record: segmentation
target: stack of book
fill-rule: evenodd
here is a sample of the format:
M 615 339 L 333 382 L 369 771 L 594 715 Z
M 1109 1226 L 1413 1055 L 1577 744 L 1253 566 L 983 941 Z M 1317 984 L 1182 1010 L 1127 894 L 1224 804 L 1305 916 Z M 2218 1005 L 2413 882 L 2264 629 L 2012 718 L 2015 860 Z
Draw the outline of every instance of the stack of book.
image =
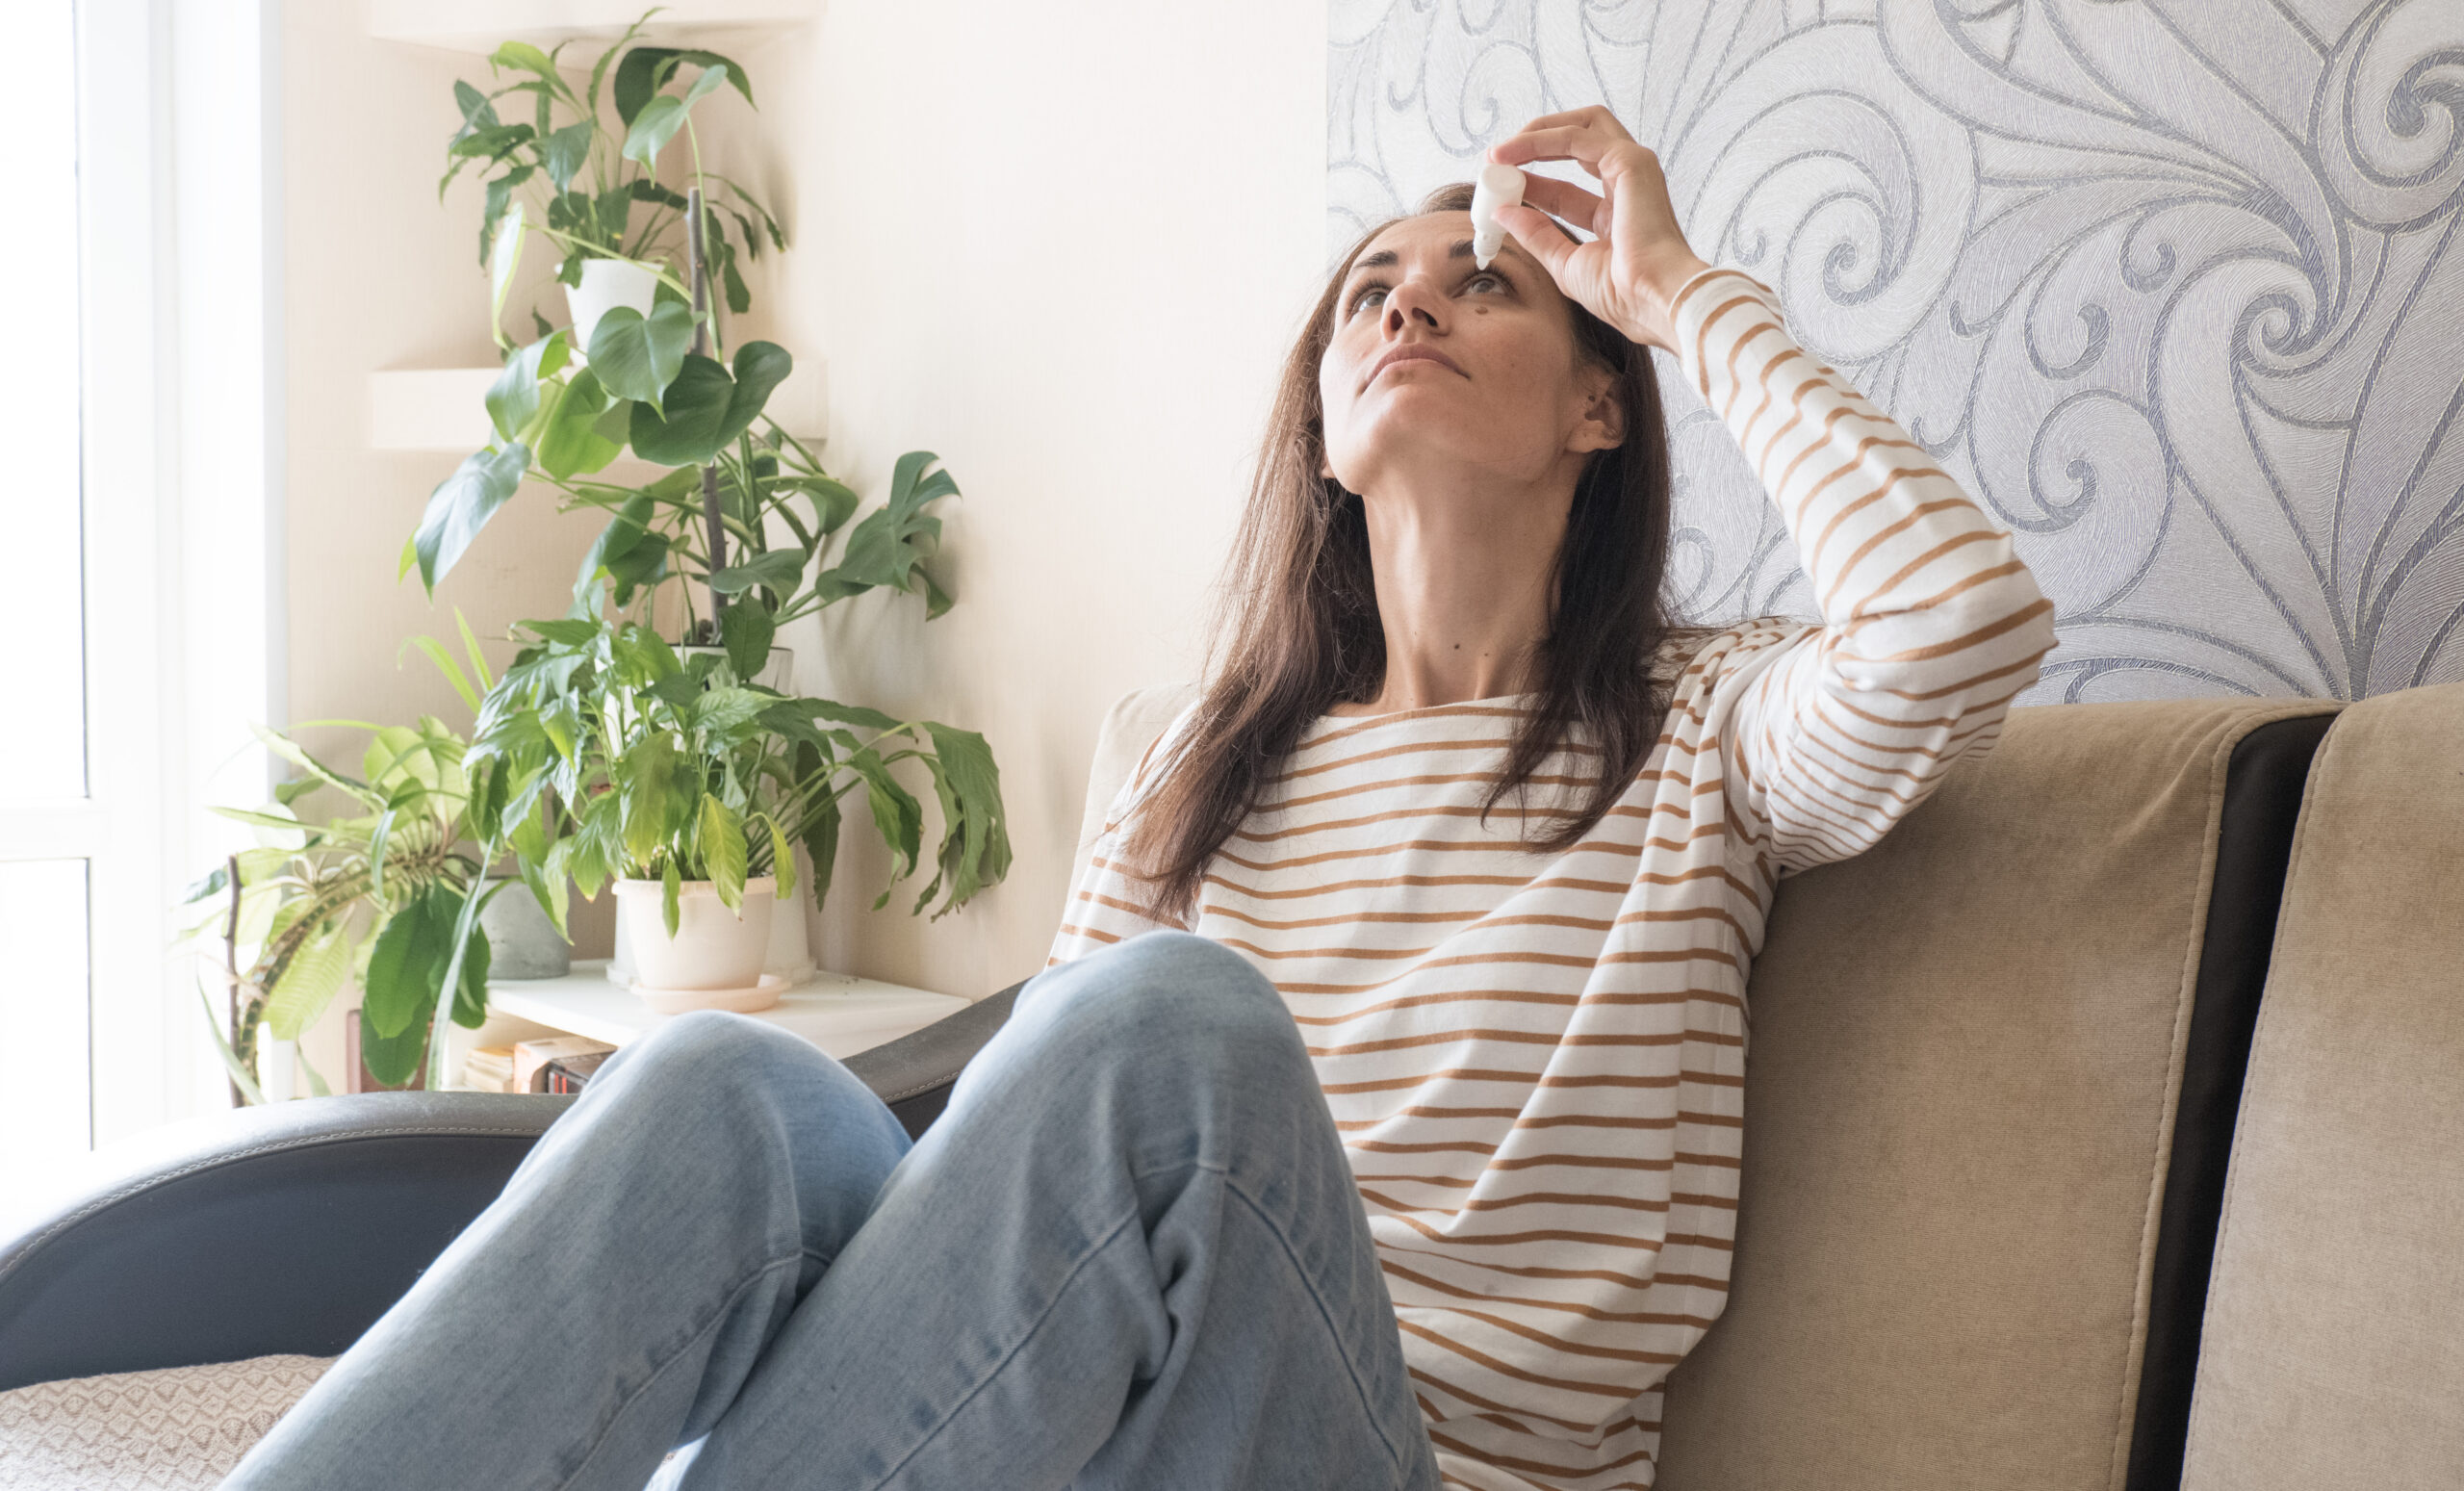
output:
M 521 1041 L 511 1045 L 475 1048 L 465 1060 L 462 1084 L 471 1090 L 492 1092 L 565 1093 L 578 1093 L 615 1047 L 609 1043 L 577 1036 L 562 1036 Z

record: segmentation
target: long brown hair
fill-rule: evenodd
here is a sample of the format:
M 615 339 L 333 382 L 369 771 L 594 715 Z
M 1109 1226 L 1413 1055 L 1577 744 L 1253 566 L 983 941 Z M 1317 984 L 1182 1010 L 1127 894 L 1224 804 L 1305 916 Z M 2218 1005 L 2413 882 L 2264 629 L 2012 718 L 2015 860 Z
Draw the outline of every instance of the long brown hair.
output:
M 1231 558 L 1217 634 L 1218 662 L 1189 731 L 1138 811 L 1125 857 L 1152 887 L 1152 911 L 1168 920 L 1191 920 L 1208 861 L 1256 808 L 1265 784 L 1309 726 L 1335 705 L 1374 699 L 1387 663 L 1362 499 L 1321 474 L 1326 453 L 1319 373 L 1331 339 L 1333 303 L 1360 252 L 1396 219 L 1370 228 L 1341 259 L 1284 365 L 1251 494 Z M 1503 772 L 1482 810 L 1521 788 L 1557 747 L 1577 740 L 1599 751 L 1600 775 L 1578 804 L 1527 820 L 1550 826 L 1529 840 L 1544 851 L 1569 848 L 1596 824 L 1640 769 L 1659 732 L 1667 695 L 1652 681 L 1650 659 L 1669 630 L 1661 596 L 1668 543 L 1669 450 L 1665 420 L 1648 351 L 1569 298 L 1577 355 L 1612 373 L 1626 420 L 1622 445 L 1594 452 L 1579 476 L 1556 559 L 1551 630 L 1536 646 L 1537 706 L 1519 728 Z M 1413 216 L 1469 209 L 1473 187 L 1459 183 L 1429 193 Z

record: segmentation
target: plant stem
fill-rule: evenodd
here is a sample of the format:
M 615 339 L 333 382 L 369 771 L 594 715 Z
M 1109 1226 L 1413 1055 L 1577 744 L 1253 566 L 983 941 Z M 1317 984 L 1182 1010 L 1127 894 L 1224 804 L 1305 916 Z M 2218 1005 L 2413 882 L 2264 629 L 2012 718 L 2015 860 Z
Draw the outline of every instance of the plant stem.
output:
M 698 183 L 688 193 L 687 246 L 694 330 L 692 351 L 707 356 L 709 348 L 708 320 L 709 300 L 702 190 Z M 726 567 L 726 536 L 715 466 L 706 465 L 700 469 L 704 520 L 707 536 L 707 574 L 713 576 Z M 721 641 L 725 600 L 712 583 L 709 596 L 712 643 Z
M 241 989 L 237 960 L 237 933 L 240 921 L 243 890 L 238 857 L 233 855 L 226 858 L 226 870 L 231 893 L 224 938 L 234 1050 L 240 1049 L 243 1040 Z M 245 1106 L 245 1100 L 235 1075 L 230 1084 L 232 1107 Z

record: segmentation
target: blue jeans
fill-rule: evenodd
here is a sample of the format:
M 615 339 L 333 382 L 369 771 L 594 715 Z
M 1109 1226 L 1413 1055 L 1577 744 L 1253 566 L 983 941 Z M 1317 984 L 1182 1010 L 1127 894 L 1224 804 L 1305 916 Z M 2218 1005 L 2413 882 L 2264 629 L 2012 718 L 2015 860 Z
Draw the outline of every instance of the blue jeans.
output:
M 1439 1481 L 1350 1172 L 1296 1030 L 1272 988 L 1235 954 L 1194 936 L 1155 933 L 1043 973 L 1026 986 L 1012 1020 L 962 1075 L 944 1117 L 912 1147 L 889 1110 L 838 1064 L 791 1036 L 737 1015 L 687 1015 L 612 1058 L 517 1170 L 506 1190 L 242 1463 L 225 1491 L 328 1491 L 334 1487 L 638 1491 L 673 1447 L 703 1439 L 683 1485 L 767 1491 L 1302 1488 L 1433 1491 Z

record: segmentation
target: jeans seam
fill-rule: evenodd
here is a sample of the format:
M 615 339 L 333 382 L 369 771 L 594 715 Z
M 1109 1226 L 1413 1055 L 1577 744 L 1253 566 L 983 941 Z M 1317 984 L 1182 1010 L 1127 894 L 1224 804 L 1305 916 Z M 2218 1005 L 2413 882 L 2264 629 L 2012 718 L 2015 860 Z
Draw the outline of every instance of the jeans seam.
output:
M 1360 1400 L 1369 1422 L 1387 1452 L 1399 1478 L 1402 1472 L 1407 1459 L 1370 1406 L 1373 1400 L 1346 1343 L 1346 1335 L 1335 1324 L 1333 1314 L 1285 1232 L 1261 1202 L 1245 1191 L 1237 1179 L 1226 1172 L 1223 1180 L 1228 1193 L 1245 1206 L 1280 1246 L 1313 1305 L 1317 1308 Z
M 1116 1242 L 1122 1232 L 1139 1221 L 1135 1209 L 1088 1248 L 1071 1266 L 1052 1298 L 1022 1334 L 958 1401 L 903 1455 L 886 1471 L 882 1478 L 871 1483 L 871 1491 L 886 1487 L 995 1378 L 1033 1341 L 1057 1309 L 1070 1288 L 1091 1261 Z
M 567 1476 L 555 1483 L 554 1491 L 568 1491 L 587 1472 L 629 1409 L 661 1380 L 671 1367 L 724 1322 L 734 1303 L 764 1278 L 782 1269 L 800 1265 L 808 1251 L 800 1249 L 795 1256 L 771 1260 L 750 1273 L 723 1298 L 708 1320 L 652 1371 L 643 1383 L 620 1403 L 594 1439 L 580 1463 Z

